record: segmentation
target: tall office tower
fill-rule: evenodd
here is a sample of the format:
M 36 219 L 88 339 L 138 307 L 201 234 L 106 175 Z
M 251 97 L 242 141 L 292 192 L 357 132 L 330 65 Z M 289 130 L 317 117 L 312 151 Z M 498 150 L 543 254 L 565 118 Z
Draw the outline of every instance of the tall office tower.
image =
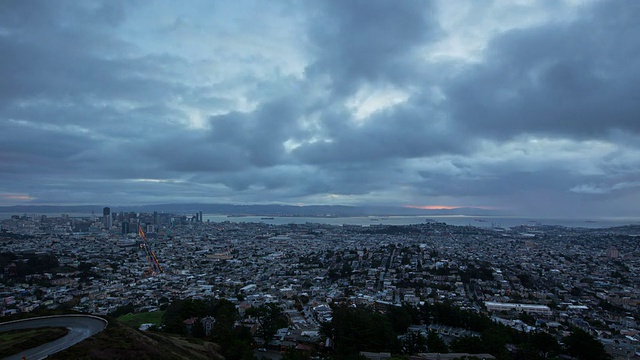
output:
M 122 228 L 122 234 L 128 234 L 130 231 L 129 226 L 129 222 L 125 221 L 123 221 L 121 226 Z
M 104 225 L 107 230 L 111 228 L 112 226 L 112 219 L 111 212 L 109 207 L 104 207 L 103 210 Z
M 203 222 L 203 218 L 202 215 L 203 215 L 202 211 L 199 211 L 199 222 Z

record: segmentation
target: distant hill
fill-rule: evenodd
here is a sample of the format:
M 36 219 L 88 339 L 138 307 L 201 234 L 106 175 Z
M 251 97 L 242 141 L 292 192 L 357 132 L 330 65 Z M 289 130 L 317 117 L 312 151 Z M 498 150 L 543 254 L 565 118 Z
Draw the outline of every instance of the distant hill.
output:
M 361 216 L 393 216 L 466 215 L 475 216 L 504 215 L 492 210 L 473 208 L 439 209 L 435 210 L 411 208 L 405 207 L 379 206 L 357 206 L 323 205 L 296 206 L 290 205 L 248 205 L 180 203 L 176 204 L 164 204 L 133 206 L 109 206 L 112 212 L 155 212 L 193 214 L 199 211 L 210 214 L 245 215 L 302 216 L 331 216 L 338 217 Z M 17 214 L 30 213 L 94 213 L 101 216 L 103 207 L 109 205 L 89 205 L 67 206 L 41 205 L 20 205 L 0 207 L 0 212 Z

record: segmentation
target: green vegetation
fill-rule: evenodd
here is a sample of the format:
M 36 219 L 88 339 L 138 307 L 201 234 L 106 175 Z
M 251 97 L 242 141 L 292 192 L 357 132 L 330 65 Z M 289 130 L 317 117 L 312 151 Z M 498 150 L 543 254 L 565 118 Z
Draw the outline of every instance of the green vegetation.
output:
M 64 336 L 69 332 L 67 328 L 48 328 L 30 329 L 9 331 L 0 333 L 0 358 L 4 358 L 41 345 L 55 340 Z
M 121 317 L 121 316 L 129 314 L 134 313 L 135 309 L 133 303 L 129 302 L 128 304 L 119 306 L 113 311 L 108 314 L 109 316 L 117 318 Z
M 0 268 L 2 269 L 15 263 L 15 276 L 9 276 L 7 279 L 3 278 L 3 283 L 10 283 L 9 279 L 23 279 L 26 275 L 37 274 L 41 274 L 45 272 L 53 272 L 60 269 L 58 260 L 56 256 L 51 254 L 39 254 L 27 253 L 18 255 L 10 252 L 0 253 Z
M 526 334 L 492 321 L 488 316 L 459 308 L 448 303 L 436 303 L 432 305 L 426 304 L 419 308 L 410 306 L 390 307 L 384 311 L 363 307 L 335 306 L 331 323 L 322 324 L 321 333 L 335 342 L 334 359 L 356 359 L 359 351 L 388 352 L 395 354 L 410 355 L 420 352 L 432 352 L 445 353 L 449 352 L 490 353 L 498 359 L 548 359 L 558 355 L 562 350 L 556 338 L 546 333 L 536 333 Z M 417 332 L 407 332 L 408 325 L 420 323 L 437 324 L 474 331 L 477 335 L 456 338 L 448 345 L 436 334 L 432 332 L 425 336 Z M 601 355 L 596 345 L 601 343 L 587 334 L 589 338 L 583 336 L 579 337 L 580 341 L 589 344 L 592 353 Z M 517 353 L 508 353 L 506 344 L 511 344 Z M 567 348 L 567 352 L 572 353 L 572 348 Z
M 426 303 L 420 309 L 422 320 L 427 324 L 438 324 L 461 328 L 478 332 L 481 332 L 487 329 L 491 329 L 496 325 L 488 316 L 468 310 L 463 310 L 451 304 L 451 303 L 444 302 L 442 303 L 436 303 L 432 305 Z
M 235 327 L 235 322 L 241 318 L 234 304 L 226 300 L 199 299 L 174 300 L 167 308 L 162 318 L 162 327 L 164 332 L 178 334 L 191 335 L 193 339 L 201 339 L 214 342 L 220 346 L 217 351 L 227 360 L 253 359 L 253 351 L 251 345 L 253 339 L 249 329 L 245 327 Z M 201 323 L 197 321 L 190 330 L 183 324 L 184 320 L 194 317 L 200 319 L 211 315 L 217 320 L 211 334 L 206 335 Z
M 288 323 L 286 318 L 279 307 L 272 303 L 264 305 L 257 308 L 252 308 L 247 310 L 247 314 L 256 318 L 260 325 L 259 334 L 263 339 L 266 344 L 276 333 L 279 328 L 287 327 Z
M 214 314 L 218 305 L 220 302 L 212 300 L 188 299 L 184 300 L 175 300 L 166 309 L 162 317 L 163 331 L 178 334 L 188 334 L 188 329 L 184 326 L 183 321 L 193 317 L 202 318 Z
M 500 360 L 515 359 L 538 360 L 557 358 L 560 354 L 568 354 L 580 360 L 609 359 L 601 343 L 591 335 L 579 329 L 573 329 L 571 334 L 563 339 L 564 349 L 558 342 L 559 338 L 544 332 L 524 333 L 494 322 L 486 315 L 459 308 L 450 303 L 434 303 L 421 306 L 357 307 L 345 305 L 332 305 L 333 317 L 331 322 L 321 324 L 321 334 L 333 340 L 335 348 L 323 355 L 334 360 L 358 359 L 358 351 L 391 352 L 394 358 L 403 358 L 421 352 L 449 352 L 490 353 Z M 143 323 L 162 323 L 162 331 L 141 332 L 128 326 L 116 319 L 108 318 L 109 326 L 104 331 L 54 356 L 54 359 L 200 359 L 251 360 L 255 359 L 253 337 L 248 326 L 239 326 L 240 315 L 234 304 L 226 300 L 204 299 L 187 299 L 173 301 L 164 312 L 159 312 L 124 315 L 121 319 L 134 326 Z M 254 333 L 265 341 L 271 338 L 276 329 L 287 326 L 281 309 L 272 304 L 246 310 L 245 316 L 252 316 L 263 328 Z M 447 344 L 434 332 L 408 331 L 410 324 L 435 324 L 474 331 L 472 336 L 459 337 Z M 210 334 L 206 334 L 201 322 L 197 321 L 188 327 L 183 321 L 194 317 L 200 319 L 211 315 L 217 320 Z M 298 351 L 291 349 L 284 353 L 284 360 L 307 360 L 316 350 Z M 0 344 L 10 343 L 12 339 L 9 332 L 0 337 Z M 21 338 L 36 338 L 45 342 L 40 335 L 22 335 Z
M 611 355 L 607 354 L 602 344 L 596 339 L 585 331 L 578 328 L 574 328 L 571 334 L 563 339 L 569 355 L 581 360 L 604 360 L 611 359 Z
M 113 318 L 107 318 L 109 324 L 104 331 L 48 358 L 49 359 L 141 359 L 167 360 L 172 359 L 222 359 L 218 352 L 218 346 L 210 342 L 200 341 L 196 342 L 182 336 L 167 334 L 137 331 Z
M 137 313 L 135 314 L 131 313 L 118 317 L 117 319 L 126 324 L 135 328 L 139 328 L 141 324 L 152 323 L 159 327 L 162 323 L 162 318 L 166 311 L 156 311 L 154 312 Z
M 361 351 L 367 351 L 376 352 L 389 351 L 398 352 L 399 348 L 397 339 L 397 335 L 393 332 L 391 321 L 387 316 L 366 308 L 356 308 L 344 306 L 338 306 L 333 308 L 333 318 L 331 322 L 322 324 L 321 331 L 324 336 L 334 339 L 337 359 L 354 357 Z
M 143 332 L 132 328 L 116 319 L 107 316 L 108 325 L 105 330 L 63 351 L 48 357 L 48 359 L 95 359 L 99 360 L 114 359 L 152 359 L 157 360 L 184 359 L 205 359 L 224 360 L 220 353 L 222 349 L 213 342 L 182 335 L 154 332 Z M 8 321 L 39 316 L 61 315 L 77 312 L 56 310 L 41 310 L 36 312 L 8 317 L 1 319 Z M 24 348 L 30 348 L 56 339 L 40 333 L 43 329 L 28 330 L 38 332 L 33 338 L 37 338 L 38 343 L 33 345 L 25 345 Z M 2 332 L 0 336 L 0 346 L 3 348 L 8 345 L 11 332 Z M 20 338 L 25 340 L 26 332 L 21 334 Z M 5 358 L 5 353 L 1 353 L 0 358 Z M 225 356 L 227 360 L 233 360 L 234 358 Z

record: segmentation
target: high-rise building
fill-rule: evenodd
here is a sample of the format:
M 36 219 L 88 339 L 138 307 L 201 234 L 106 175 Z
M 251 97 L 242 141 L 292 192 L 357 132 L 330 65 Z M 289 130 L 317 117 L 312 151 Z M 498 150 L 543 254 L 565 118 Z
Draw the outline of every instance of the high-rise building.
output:
M 106 229 L 110 229 L 112 226 L 113 225 L 112 220 L 111 212 L 109 207 L 104 207 L 103 210 L 103 217 L 104 225 Z
M 129 223 L 130 222 L 124 221 L 123 221 L 121 226 L 122 232 L 122 234 L 128 234 L 130 232 Z
M 202 211 L 199 211 L 199 222 L 203 222 L 203 215 Z

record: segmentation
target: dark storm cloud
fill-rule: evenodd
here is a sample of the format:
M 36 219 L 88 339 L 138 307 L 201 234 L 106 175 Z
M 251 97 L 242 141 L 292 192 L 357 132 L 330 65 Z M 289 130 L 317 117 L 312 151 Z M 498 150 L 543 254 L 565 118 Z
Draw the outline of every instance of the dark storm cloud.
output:
M 549 191 L 564 192 L 579 180 L 583 178 L 558 169 L 549 168 L 535 171 L 528 171 L 504 169 L 492 172 L 483 176 L 472 174 L 468 176 L 456 176 L 456 182 L 451 181 L 451 177 L 436 173 L 420 172 L 424 180 L 417 188 L 426 190 L 426 194 L 436 194 L 455 197 L 460 196 L 498 196 L 505 194 L 512 196 L 520 192 L 531 192 L 543 188 Z
M 165 73 L 163 64 L 154 59 L 136 58 L 118 60 L 98 58 L 75 49 L 63 49 L 48 45 L 41 48 L 18 42 L 13 39 L 4 39 L 0 36 L 0 47 L 5 55 L 0 62 L 0 75 L 4 80 L 0 85 L 1 103 L 13 100 L 45 98 L 58 101 L 80 101 L 93 98 L 98 101 L 111 100 L 141 101 L 156 100 L 169 100 L 174 91 L 183 90 L 180 84 L 157 79 Z M 102 39 L 93 39 L 94 42 Z M 74 44 L 73 40 L 67 40 Z M 81 44 L 75 44 L 82 48 Z
M 135 154 L 141 154 L 151 160 L 167 173 L 192 172 L 220 172 L 230 179 L 226 184 L 235 189 L 245 188 L 244 184 L 236 187 L 235 182 L 245 183 L 229 172 L 237 172 L 254 167 L 261 168 L 275 166 L 281 163 L 286 163 L 283 143 L 295 130 L 295 117 L 297 113 L 294 103 L 283 101 L 274 101 L 262 105 L 253 112 L 246 113 L 234 112 L 223 115 L 213 116 L 208 119 L 209 129 L 196 131 L 176 128 L 172 131 L 164 131 L 158 134 L 153 133 L 153 128 L 148 128 L 152 133 L 145 135 L 143 141 L 129 146 Z
M 373 191 L 386 189 L 389 185 L 389 176 L 381 176 L 381 171 L 388 171 L 390 164 L 382 162 L 378 164 L 335 164 L 320 168 L 313 166 L 283 165 L 266 168 L 252 167 L 237 171 L 227 173 L 223 172 L 208 172 L 195 175 L 190 180 L 195 183 L 207 184 L 205 183 L 222 184 L 230 189 L 241 192 L 237 195 L 245 201 L 261 202 L 266 193 L 282 201 L 295 202 L 299 199 L 309 196 L 344 195 L 366 195 Z
M 260 198 L 267 192 L 274 195 L 278 193 L 280 197 L 294 198 L 297 196 L 306 195 L 311 193 L 305 188 L 311 184 L 316 184 L 311 186 L 320 190 L 324 188 L 323 174 L 312 168 L 304 167 L 283 165 L 270 168 L 260 168 L 252 167 L 231 173 L 212 172 L 199 174 L 192 177 L 191 180 L 198 183 L 207 183 L 222 184 L 230 189 L 241 191 L 245 191 L 249 190 L 247 196 L 252 196 L 251 201 L 260 201 Z
M 33 123 L 5 120 L 0 123 L 0 152 L 3 161 L 0 162 L 0 173 L 9 173 L 13 174 L 47 172 L 61 173 L 69 170 L 73 166 L 66 161 L 85 149 L 92 147 L 92 141 L 80 132 L 66 128 L 42 128 Z
M 310 27 L 311 39 L 316 49 L 317 57 L 307 69 L 308 78 L 321 84 L 325 78 L 329 77 L 330 101 L 322 101 L 323 106 L 316 128 L 306 129 L 308 135 L 297 138 L 303 144 L 292 152 L 302 163 L 321 164 L 337 162 L 352 163 L 419 157 L 448 152 L 466 151 L 467 144 L 458 140 L 462 134 L 427 97 L 428 87 L 435 82 L 435 77 L 427 79 L 417 49 L 434 40 L 440 31 L 432 2 L 394 2 L 378 1 L 330 2 L 322 3 L 317 10 L 315 20 Z M 352 111 L 345 106 L 345 102 L 363 88 L 377 89 L 390 87 L 407 93 L 408 101 L 376 112 L 361 121 L 355 120 Z
M 159 170 L 166 172 L 219 172 L 236 171 L 246 167 L 246 155 L 244 149 L 236 146 L 230 146 L 226 144 L 210 144 L 206 138 L 198 134 L 184 134 L 177 136 L 164 136 L 154 141 L 147 140 L 139 147 L 133 148 L 139 150 L 156 164 Z
M 468 144 L 459 141 L 463 133 L 451 127 L 448 121 L 440 116 L 437 112 L 422 108 L 416 108 L 410 105 L 399 105 L 392 109 L 378 112 L 362 123 L 345 120 L 350 118 L 350 114 L 343 112 L 331 114 L 327 117 L 322 119 L 327 129 L 325 136 L 332 141 L 319 141 L 303 146 L 296 150 L 296 154 L 305 162 L 315 163 L 336 162 L 359 162 L 378 161 L 390 158 L 411 158 L 452 152 L 456 153 L 464 150 Z
M 284 161 L 284 142 L 297 131 L 296 117 L 300 114 L 294 102 L 283 100 L 277 100 L 263 105 L 250 114 L 245 114 L 236 112 L 213 117 L 209 119 L 211 127 L 210 133 L 211 141 L 217 144 L 224 144 L 242 149 L 245 153 L 242 158 L 230 158 L 229 161 L 237 161 L 249 163 L 253 166 L 263 167 L 275 165 Z
M 133 152 L 132 146 L 144 141 L 149 133 L 159 133 L 158 123 L 172 124 L 167 119 L 184 118 L 184 113 L 161 104 L 187 88 L 170 78 L 175 74 L 173 68 L 181 66 L 179 58 L 165 56 L 119 57 L 131 50 L 131 46 L 118 40 L 110 33 L 111 27 L 121 22 L 125 14 L 117 2 L 99 3 L 54 3 L 12 2 L 4 4 L 0 12 L 1 23 L 0 48 L 3 54 L 0 58 L 0 112 L 3 128 L 2 150 L 21 161 L 9 162 L 2 167 L 20 168 L 23 172 L 38 173 L 44 171 L 43 165 L 55 173 L 82 174 L 87 177 L 99 176 L 132 173 L 126 161 L 139 162 L 144 158 Z M 164 126 L 161 131 L 171 131 L 171 126 Z
M 109 106 L 111 101 L 169 101 L 176 92 L 184 92 L 187 88 L 171 78 L 176 76 L 174 68 L 186 65 L 179 58 L 163 55 L 134 55 L 136 47 L 117 38 L 112 28 L 124 19 L 124 11 L 117 1 L 104 3 L 76 2 L 15 2 L 4 3 L 0 11 L 0 21 L 4 36 L 0 35 L 0 45 L 3 55 L 0 59 L 0 105 L 25 108 L 24 102 L 40 100 L 71 103 L 80 109 L 94 101 Z
M 116 21 L 118 11 L 105 11 L 104 7 L 92 8 L 79 3 L 53 3 L 45 1 L 10 1 L 4 3 L 0 11 L 0 27 L 4 36 L 0 36 L 0 46 L 3 50 L 3 55 L 0 61 L 0 74 L 4 80 L 0 88 L 3 99 L 42 95 L 51 96 L 68 96 L 67 86 L 77 90 L 85 90 L 88 84 L 106 77 L 100 70 L 106 63 L 93 59 L 91 55 L 118 52 L 124 50 L 124 44 L 108 36 L 107 25 Z M 105 7 L 117 7 L 117 2 Z
M 475 131 L 493 137 L 503 138 L 526 132 L 584 138 L 607 137 L 611 128 L 639 132 L 640 103 L 636 100 L 640 90 L 640 45 L 635 39 L 640 38 L 640 25 L 636 20 L 640 14 L 640 4 L 633 2 L 606 2 L 593 9 L 589 16 L 572 23 L 561 23 L 511 31 L 491 41 L 483 63 L 471 67 L 446 88 L 449 104 L 453 117 Z
M 177 109 L 157 104 L 170 100 L 175 96 L 186 97 L 189 104 L 224 104 L 225 100 L 182 85 L 174 69 L 186 66 L 182 60 L 168 56 L 126 56 L 133 48 L 103 29 L 119 24 L 125 15 L 120 6 L 84 8 L 72 5 L 58 8 L 39 7 L 38 19 L 33 19 L 26 9 L 18 10 L 23 19 L 10 25 L 11 36 L 0 38 L 6 54 L 1 71 L 6 80 L 2 86 L 5 118 L 26 119 L 31 123 L 81 126 L 85 133 L 77 135 L 82 139 L 63 154 L 51 151 L 54 166 L 62 166 L 72 161 L 78 171 L 110 179 L 177 176 L 181 173 L 221 172 L 215 181 L 236 190 L 245 190 L 252 186 L 286 190 L 284 184 L 292 185 L 278 169 L 279 164 L 300 164 L 306 162 L 365 161 L 424 152 L 418 149 L 434 140 L 425 138 L 428 129 L 415 129 L 410 118 L 402 122 L 395 122 L 390 114 L 366 125 L 361 131 L 346 124 L 349 115 L 339 110 L 341 119 L 323 115 L 324 127 L 337 146 L 330 148 L 314 147 L 289 154 L 283 145 L 288 139 L 304 141 L 315 135 L 300 126 L 299 120 L 311 111 L 323 112 L 343 99 L 338 97 L 320 107 L 309 100 L 305 109 L 297 105 L 302 94 L 294 94 L 278 100 L 269 100 L 250 112 L 235 112 L 209 117 L 210 130 L 201 131 L 179 130 L 175 119 L 186 119 L 189 115 Z M 427 9 L 405 3 L 392 6 L 382 2 L 367 4 L 350 4 L 348 9 L 340 9 L 340 3 L 326 4 L 326 15 L 340 31 L 323 29 L 316 33 L 323 55 L 312 67 L 319 75 L 330 74 L 335 84 L 383 79 L 402 78 L 401 72 L 391 73 L 394 67 L 407 62 L 411 49 L 427 36 Z M 301 195 L 326 192 L 343 193 L 367 193 L 373 176 L 355 164 L 344 169 L 305 170 L 293 177 L 300 185 L 289 191 Z M 100 25 L 85 32 L 84 18 L 88 18 Z M 257 85 L 255 89 L 261 93 L 273 92 L 273 85 Z M 17 141 L 26 147 L 34 146 L 19 136 Z M 396 142 L 397 137 L 405 137 L 405 143 Z M 21 152 L 21 147 L 11 145 L 14 151 Z M 260 179 L 254 178 L 256 170 L 260 172 Z
M 179 7 L 173 3 L 11 1 L 0 9 L 0 193 L 34 196 L 40 202 L 90 202 L 110 200 L 125 203 L 184 201 L 360 203 L 427 204 L 444 198 L 448 205 L 509 205 L 510 199 L 522 209 L 542 212 L 554 198 L 563 203 L 555 207 L 567 212 L 597 204 L 612 210 L 618 204 L 628 211 L 633 208 L 622 196 L 637 197 L 640 160 L 639 137 L 640 45 L 639 5 L 631 2 L 606 2 L 576 6 L 564 2 L 520 4 L 502 3 L 352 1 L 292 2 L 283 7 L 239 2 L 232 5 Z
M 392 2 L 379 0 L 373 1 L 358 0 L 345 2 L 341 1 L 330 1 L 319 4 L 318 15 L 310 29 L 311 37 L 315 44 L 318 58 L 308 71 L 311 76 L 318 74 L 329 75 L 334 83 L 334 90 L 339 94 L 348 94 L 361 81 L 383 81 L 400 82 L 408 78 L 414 70 L 411 60 L 412 56 L 411 50 L 433 36 L 433 32 L 437 30 L 434 19 L 430 18 L 432 3 L 407 1 Z

